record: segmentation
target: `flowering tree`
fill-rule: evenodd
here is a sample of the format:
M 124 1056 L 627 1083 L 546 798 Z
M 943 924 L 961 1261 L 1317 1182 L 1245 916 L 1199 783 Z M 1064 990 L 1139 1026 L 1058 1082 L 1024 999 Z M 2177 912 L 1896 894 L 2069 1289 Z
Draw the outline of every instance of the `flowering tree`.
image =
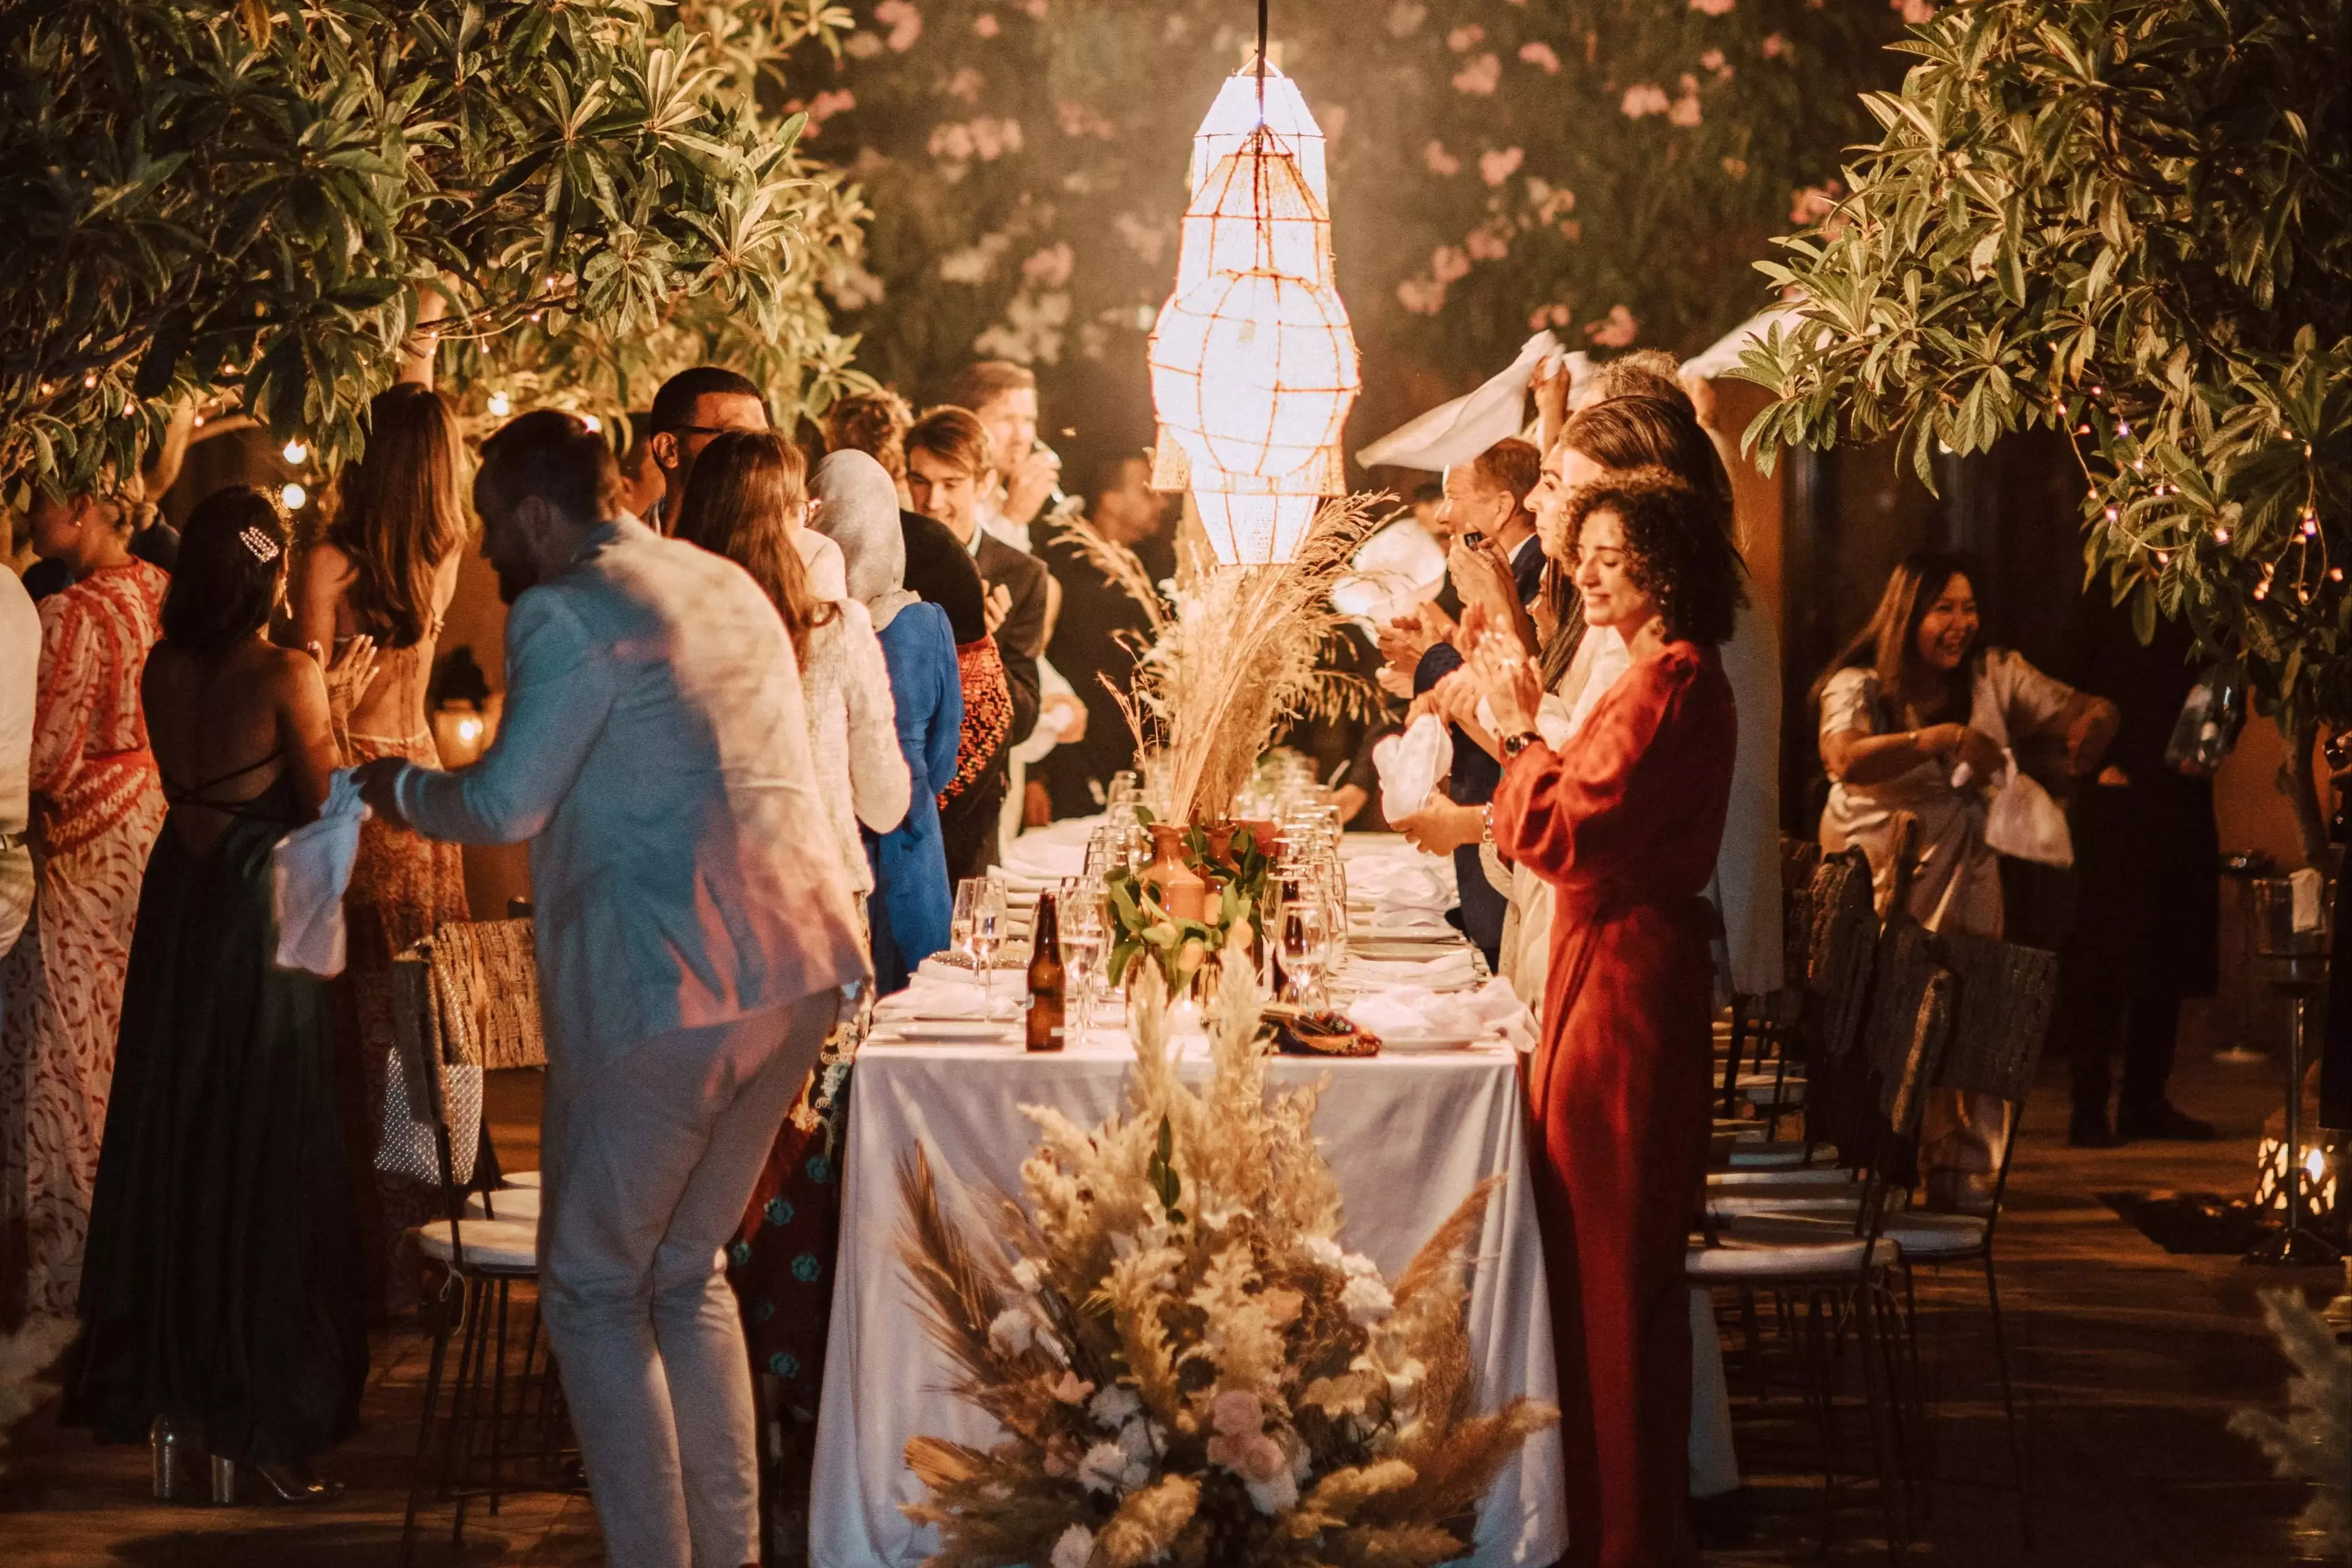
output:
M 1742 372 L 1779 394 L 1748 433 L 1753 448 L 1895 435 L 1926 477 L 1933 447 L 1981 451 L 2010 429 L 2051 425 L 2070 433 L 2087 476 L 2085 556 L 2147 630 L 2159 613 L 2184 616 L 2210 653 L 2243 663 L 2264 706 L 2279 710 L 2304 757 L 2315 722 L 2352 723 L 2352 597 L 2343 587 L 2352 528 L 2352 17 L 2343 0 L 1971 0 L 1918 28 L 1907 47 L 1918 60 L 1899 90 L 1869 100 L 1884 136 L 1844 176 L 1853 191 L 1769 273 L 1802 298 L 1797 321 L 1751 354 Z
M 1408 366 L 1457 384 L 1492 371 L 1535 326 L 1551 325 L 1581 345 L 1696 347 L 1763 302 L 1747 268 L 1774 230 L 1824 202 L 1838 148 L 1864 128 L 1854 90 L 1894 68 L 1877 47 L 1900 31 L 1896 10 L 1802 0 L 1455 0 L 1276 6 L 1272 25 L 1282 56 L 1328 136 L 1339 279 L 1369 363 L 1368 420 L 1406 412 L 1435 386 L 1398 387 Z M 834 301 L 863 335 L 860 365 L 912 389 L 931 390 L 977 353 L 1032 363 L 1051 381 L 1086 384 L 1089 363 L 1120 365 L 1139 396 L 1146 333 L 1172 279 L 1190 138 L 1218 88 L 1254 42 L 1254 16 L 1235 0 L 1181 0 L 1148 6 L 1101 0 L 860 0 L 839 61 L 800 71 L 811 151 L 854 172 L 874 210 L 865 260 L 837 278 Z
M 833 180 L 810 174 L 795 149 L 799 121 L 768 121 L 728 69 L 745 22 L 719 37 L 656 27 L 669 13 L 644 0 L 481 0 L 459 8 L 421 0 L 248 0 L 231 7 L 171 0 L 58 0 L 9 8 L 0 26 L 0 480 L 20 503 L 35 482 L 74 485 L 134 467 L 177 403 L 229 400 L 330 463 L 358 449 L 364 400 L 391 379 L 426 296 L 446 294 L 459 372 L 560 366 L 577 381 L 616 376 L 619 344 L 693 332 L 681 301 L 709 300 L 736 324 L 826 375 L 845 357 L 814 292 L 853 215 Z M 772 0 L 773 26 L 808 37 L 839 19 L 821 8 Z

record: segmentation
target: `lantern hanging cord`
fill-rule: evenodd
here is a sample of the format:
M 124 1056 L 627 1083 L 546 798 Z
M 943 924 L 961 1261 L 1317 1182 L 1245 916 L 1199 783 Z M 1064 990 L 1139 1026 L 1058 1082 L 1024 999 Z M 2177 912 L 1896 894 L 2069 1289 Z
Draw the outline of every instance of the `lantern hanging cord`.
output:
M 1268 43 L 1268 22 L 1269 0 L 1257 0 L 1257 46 L 1255 68 L 1255 83 L 1259 123 L 1263 125 L 1265 119 L 1265 88 Z

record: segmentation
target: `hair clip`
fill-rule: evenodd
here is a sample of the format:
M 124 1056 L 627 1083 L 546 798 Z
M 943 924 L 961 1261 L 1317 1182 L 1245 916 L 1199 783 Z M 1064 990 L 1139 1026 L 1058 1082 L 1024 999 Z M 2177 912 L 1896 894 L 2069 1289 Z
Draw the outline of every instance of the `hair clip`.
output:
M 275 562 L 281 552 L 281 547 L 276 540 L 257 526 L 247 525 L 239 535 L 241 542 L 258 562 L 266 564 Z

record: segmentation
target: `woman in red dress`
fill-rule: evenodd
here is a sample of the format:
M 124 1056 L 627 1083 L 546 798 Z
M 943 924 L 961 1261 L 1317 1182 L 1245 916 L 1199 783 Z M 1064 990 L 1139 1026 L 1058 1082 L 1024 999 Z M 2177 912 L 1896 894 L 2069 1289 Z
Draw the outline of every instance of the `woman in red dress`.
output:
M 1743 597 L 1741 564 L 1712 500 L 1661 468 L 1640 468 L 1584 486 L 1550 520 L 1543 547 L 1575 575 L 1589 626 L 1613 627 L 1627 642 L 1632 663 L 1560 752 L 1535 732 L 1540 682 L 1507 627 L 1490 637 L 1475 611 L 1464 620 L 1476 677 L 1505 737 L 1505 772 L 1489 816 L 1496 849 L 1552 886 L 1554 903 L 1542 1039 L 1525 1073 L 1538 1219 L 1545 1247 L 1558 1366 L 1572 1563 L 1638 1568 L 1696 1562 L 1684 1522 L 1692 1348 L 1683 1258 L 1708 1146 L 1712 913 L 1703 899 L 1724 829 L 1737 738 L 1734 701 L 1717 651 Z

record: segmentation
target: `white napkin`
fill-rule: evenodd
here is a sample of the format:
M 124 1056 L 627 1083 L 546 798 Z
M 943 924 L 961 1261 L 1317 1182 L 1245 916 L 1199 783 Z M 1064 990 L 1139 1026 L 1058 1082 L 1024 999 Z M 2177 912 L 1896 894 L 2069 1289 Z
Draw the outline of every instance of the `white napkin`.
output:
M 2316 931 L 2322 929 L 2322 897 L 2324 883 L 2322 873 L 2315 868 L 2305 868 L 2290 874 L 2292 925 L 2295 933 Z
M 1380 530 L 1360 548 L 1354 559 L 1352 572 L 1333 585 L 1331 602 L 1343 614 L 1377 624 L 1393 620 L 1436 595 L 1443 585 L 1446 571 L 1446 553 L 1412 517 L 1403 518 Z
M 1391 960 L 1350 956 L 1345 968 L 1346 978 L 1368 987 L 1419 986 L 1433 987 L 1466 984 L 1475 979 L 1478 972 L 1469 949 L 1457 947 L 1430 960 Z
M 1391 822 L 1420 810 L 1444 772 L 1451 756 L 1450 737 L 1444 721 L 1426 713 L 1399 735 L 1387 736 L 1373 746 L 1373 763 L 1381 786 L 1382 812 Z
M 1360 450 L 1358 459 L 1365 468 L 1393 466 L 1434 471 L 1472 459 L 1502 439 L 1518 436 L 1524 425 L 1524 409 L 1531 375 L 1539 363 L 1565 358 L 1580 360 L 1581 355 L 1565 356 L 1559 341 L 1548 330 L 1528 339 L 1513 363 L 1468 395 L 1435 407 Z
M 1359 857 L 1349 859 L 1347 869 L 1350 904 L 1384 911 L 1404 910 L 1440 911 L 1452 908 L 1458 901 L 1451 857 L 1430 857 L 1410 848 Z
M 334 771 L 329 795 L 318 820 L 289 831 L 272 849 L 272 900 L 278 933 L 276 960 L 279 967 L 304 971 L 325 979 L 339 975 L 346 963 L 346 929 L 342 900 L 350 882 L 359 846 L 361 823 L 372 814 L 362 800 L 352 769 Z
M 1535 1041 L 1532 1016 L 1504 980 L 1497 978 L 1473 991 L 1442 994 L 1416 986 L 1399 986 L 1369 993 L 1350 1003 L 1345 1011 L 1350 1020 L 1377 1035 L 1404 1037 L 1499 1034 L 1522 1053 L 1532 1050 Z

